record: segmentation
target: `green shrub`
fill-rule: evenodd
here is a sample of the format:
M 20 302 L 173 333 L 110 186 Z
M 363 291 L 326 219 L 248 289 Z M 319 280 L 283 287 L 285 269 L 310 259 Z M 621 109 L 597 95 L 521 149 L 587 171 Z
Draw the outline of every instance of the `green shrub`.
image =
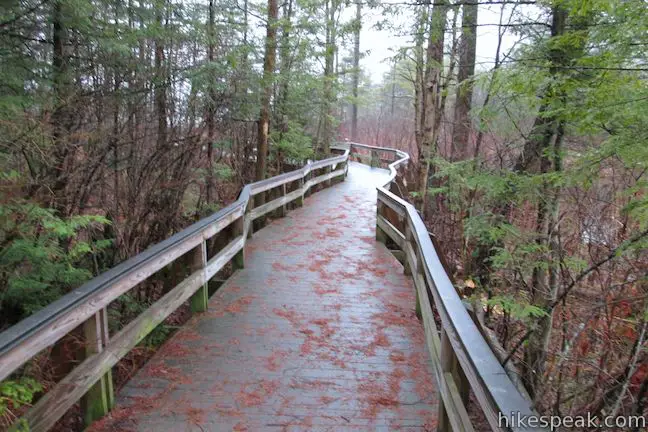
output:
M 112 240 L 101 240 L 97 241 L 81 239 L 80 232 L 86 232 L 94 225 L 109 224 L 108 220 L 102 216 L 88 215 L 75 216 L 65 219 L 58 217 L 53 209 L 44 208 L 28 202 L 0 205 L 0 241 L 2 248 L 0 255 L 0 309 L 2 317 L 2 325 L 12 324 L 42 308 L 92 277 L 90 259 L 93 254 L 112 245 Z
M 16 410 L 25 405 L 31 404 L 35 394 L 43 390 L 41 384 L 31 378 L 25 378 L 18 379 L 20 380 L 0 382 L 0 426 L 4 429 L 9 427 L 13 423 L 13 430 L 20 431 L 25 431 L 30 429 L 24 420 L 19 420 L 16 422 Z

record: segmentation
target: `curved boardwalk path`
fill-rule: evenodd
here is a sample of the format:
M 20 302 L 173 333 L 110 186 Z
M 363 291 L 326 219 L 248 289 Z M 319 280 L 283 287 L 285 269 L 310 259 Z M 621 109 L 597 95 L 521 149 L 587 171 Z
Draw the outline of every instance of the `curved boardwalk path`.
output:
M 313 430 L 348 431 L 435 430 L 436 394 L 426 352 L 423 329 L 414 314 L 415 288 L 383 244 L 375 242 L 376 184 L 386 177 L 386 171 L 352 163 L 346 181 L 312 195 L 303 206 L 256 233 L 246 247 L 246 268 L 230 278 L 210 300 L 208 312 L 197 316 L 171 338 L 144 368 L 120 391 L 114 413 L 94 425 L 92 430 L 190 431 L 252 431 Z

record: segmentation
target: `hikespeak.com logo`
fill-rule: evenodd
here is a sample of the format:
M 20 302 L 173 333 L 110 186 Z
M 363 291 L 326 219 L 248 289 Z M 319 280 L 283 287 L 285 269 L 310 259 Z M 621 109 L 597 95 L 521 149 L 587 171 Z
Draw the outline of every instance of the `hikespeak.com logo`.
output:
M 500 412 L 498 419 L 498 424 L 500 428 L 532 428 L 547 429 L 551 431 L 555 431 L 572 428 L 585 429 L 603 428 L 608 429 L 622 429 L 629 430 L 635 429 L 644 430 L 647 426 L 648 422 L 645 416 L 598 416 L 587 412 L 587 415 L 577 416 L 537 415 L 528 415 L 517 412 L 513 412 L 508 415 Z

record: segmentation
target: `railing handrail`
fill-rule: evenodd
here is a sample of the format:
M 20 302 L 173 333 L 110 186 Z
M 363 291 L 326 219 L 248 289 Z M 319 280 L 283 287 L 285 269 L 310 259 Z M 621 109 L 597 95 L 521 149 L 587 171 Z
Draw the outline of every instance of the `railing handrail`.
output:
M 311 171 L 329 166 L 334 166 L 348 159 L 349 150 L 347 148 L 343 154 L 318 161 L 308 161 L 306 165 L 299 169 L 263 180 L 248 184 L 243 187 L 236 201 L 213 214 L 196 222 L 165 240 L 150 247 L 142 252 L 94 278 L 40 310 L 0 333 L 0 382 L 41 350 L 54 344 L 84 319 L 79 318 L 72 323 L 63 324 L 57 328 L 53 335 L 45 341 L 25 349 L 25 343 L 52 326 L 81 305 L 86 304 L 90 299 L 131 276 L 144 266 L 158 259 L 190 238 L 201 234 L 211 226 L 230 217 L 239 217 L 244 214 L 250 198 L 262 192 L 306 177 Z M 98 306 L 87 311 L 82 317 L 90 316 L 104 306 Z M 22 348 L 20 359 L 15 358 L 14 354 Z M 104 299 L 102 304 L 109 300 Z

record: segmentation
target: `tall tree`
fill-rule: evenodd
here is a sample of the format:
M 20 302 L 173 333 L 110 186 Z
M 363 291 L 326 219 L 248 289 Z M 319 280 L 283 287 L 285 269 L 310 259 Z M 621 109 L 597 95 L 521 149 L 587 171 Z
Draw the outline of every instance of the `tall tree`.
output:
M 426 30 L 428 27 L 428 6 L 426 5 L 417 9 L 415 30 L 414 61 L 415 72 L 414 77 L 414 130 L 417 153 L 419 159 L 423 152 L 423 137 L 425 113 L 425 84 L 425 79 L 424 75 L 425 67 L 425 51 L 424 46 Z
M 280 57 L 279 76 L 280 85 L 278 91 L 276 111 L 276 123 L 281 126 L 282 135 L 287 128 L 288 114 L 288 102 L 291 72 L 293 54 L 291 50 L 292 43 L 291 39 L 293 9 L 293 0 L 289 0 L 284 3 L 282 8 L 281 27 Z
M 215 126 L 215 112 L 216 102 L 215 77 L 210 77 L 208 84 L 208 91 L 206 121 L 207 131 L 207 148 L 208 170 L 206 178 L 206 202 L 209 206 L 212 201 L 213 174 L 214 169 L 213 162 L 213 158 Z M 208 52 L 207 50 L 208 57 L 207 57 L 210 71 L 214 65 L 215 57 L 215 7 L 214 0 L 209 0 L 208 12 L 209 16 L 207 24 Z
M 165 27 L 164 22 L 167 7 L 166 0 L 155 0 L 155 16 L 157 33 L 155 40 L 155 52 L 154 56 L 155 68 L 155 79 L 154 83 L 155 93 L 154 97 L 155 101 L 155 109 L 157 117 L 157 142 L 158 148 L 164 148 L 168 144 L 167 135 L 168 131 L 167 114 L 167 88 L 168 84 L 167 73 L 167 66 L 165 63 L 165 36 L 164 31 Z
M 273 86 L 276 52 L 276 39 L 278 12 L 278 0 L 268 0 L 268 8 L 266 30 L 264 62 L 260 112 L 258 124 L 257 158 L 256 165 L 256 181 L 265 179 L 267 168 L 267 160 L 269 148 L 270 108 Z
M 322 113 L 323 135 L 321 150 L 327 156 L 330 152 L 330 148 L 333 138 L 333 105 L 335 96 L 334 93 L 334 87 L 336 80 L 336 76 L 334 68 L 337 48 L 336 45 L 336 35 L 337 31 L 336 16 L 339 6 L 339 0 L 325 0 L 325 13 L 326 17 L 325 34 L 325 48 L 324 89 L 323 96 L 324 100 Z
M 577 32 L 585 30 L 588 23 L 587 14 L 573 17 L 570 21 L 573 39 L 565 44 L 569 12 L 560 2 L 555 2 L 552 8 L 551 33 L 547 48 L 547 56 L 549 64 L 549 75 L 553 78 L 544 91 L 538 114 L 515 168 L 520 171 L 530 171 L 539 173 L 542 179 L 537 207 L 536 226 L 536 243 L 539 250 L 547 250 L 548 263 L 539 263 L 533 267 L 531 297 L 533 304 L 545 310 L 546 314 L 539 318 L 529 338 L 525 351 L 524 378 L 530 394 L 536 396 L 543 382 L 552 331 L 555 306 L 560 287 L 560 262 L 562 258 L 559 225 L 559 204 L 561 189 L 560 183 L 551 180 L 549 173 L 556 178 L 561 174 L 563 164 L 562 145 L 565 133 L 565 119 L 558 114 L 565 102 L 567 83 L 565 68 L 583 55 L 586 38 Z
M 473 78 L 475 70 L 476 46 L 477 39 L 476 33 L 478 18 L 478 6 L 476 2 L 467 1 L 462 3 L 462 33 L 459 48 L 459 60 L 457 78 L 458 83 L 457 88 L 453 124 L 452 149 L 452 158 L 456 160 L 462 160 L 468 157 L 470 133 L 472 129 L 470 115 L 473 91 Z
M 71 144 L 68 139 L 73 125 L 72 96 L 72 80 L 70 68 L 70 46 L 68 26 L 66 19 L 68 6 L 64 0 L 58 0 L 53 3 L 52 18 L 52 36 L 53 48 L 52 62 L 54 101 L 54 108 L 51 120 L 53 135 L 54 155 L 52 175 L 53 179 L 52 194 L 52 205 L 63 215 L 67 215 L 68 209 L 68 201 L 65 191 L 70 170 L 69 161 Z
M 358 0 L 356 3 L 356 14 L 354 28 L 353 72 L 352 93 L 353 102 L 352 100 L 352 132 L 351 130 L 352 141 L 356 142 L 358 138 L 358 133 L 357 129 L 358 125 L 358 105 L 360 73 L 360 37 L 362 26 L 362 3 Z
M 438 134 L 442 112 L 440 107 L 441 85 L 441 74 L 443 70 L 444 58 L 444 48 L 447 14 L 447 6 L 445 0 L 435 3 L 432 10 L 426 54 L 426 63 L 424 75 L 425 85 L 423 96 L 424 100 L 423 120 L 422 120 L 423 128 L 421 146 L 418 163 L 419 169 L 419 177 L 418 181 L 420 200 L 420 211 L 425 214 L 427 199 L 428 180 L 430 175 L 430 162 L 436 151 Z

